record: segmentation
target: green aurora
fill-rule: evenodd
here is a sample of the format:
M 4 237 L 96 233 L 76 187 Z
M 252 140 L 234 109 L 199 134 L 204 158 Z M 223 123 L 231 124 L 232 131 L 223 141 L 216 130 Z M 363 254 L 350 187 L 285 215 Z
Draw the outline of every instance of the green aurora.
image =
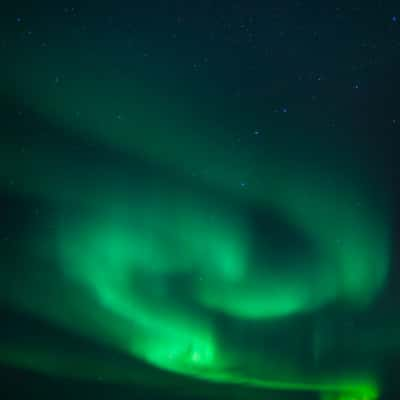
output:
M 347 372 L 304 364 L 287 351 L 283 358 L 268 342 L 259 353 L 237 341 L 219 322 L 222 317 L 236 324 L 249 324 L 243 334 L 252 337 L 262 326 L 280 324 L 340 302 L 352 308 L 363 309 L 371 303 L 384 286 L 389 264 L 389 212 L 382 213 L 361 189 L 335 171 L 312 168 L 300 170 L 293 167 L 293 158 L 271 160 L 265 171 L 265 181 L 270 183 L 260 192 L 238 188 L 235 201 L 229 201 L 229 189 L 235 193 L 227 178 L 213 184 L 202 179 L 195 185 L 168 166 L 160 173 L 160 160 L 156 163 L 137 161 L 142 166 L 139 173 L 126 171 L 124 162 L 116 167 L 111 163 L 94 164 L 69 153 L 73 148 L 69 138 L 56 138 L 65 151 L 56 157 L 44 156 L 57 152 L 56 143 L 44 135 L 40 141 L 29 142 L 30 159 L 35 163 L 21 164 L 15 155 L 18 146 L 10 141 L 3 163 L 8 163 L 4 171 L 19 171 L 23 184 L 14 183 L 12 191 L 44 199 L 55 209 L 56 216 L 33 227 L 28 247 L 33 259 L 46 266 L 26 273 L 17 290 L 5 290 L 15 306 L 82 336 L 87 337 L 162 369 L 218 383 L 235 383 L 280 390 L 300 390 L 363 396 L 367 399 L 375 398 L 379 392 L 374 371 L 350 368 Z M 20 353 L 9 346 L 2 358 L 7 362 L 49 373 L 77 375 L 67 368 L 55 367 L 36 351 L 28 358 L 35 361 L 27 365 Z M 324 347 L 317 342 L 315 350 L 323 358 Z M 116 373 L 109 366 L 108 379 L 115 380 Z M 117 380 L 129 381 L 132 377 L 122 374 Z
M 29 224 L 18 261 L 25 266 L 23 275 L 13 274 L 12 256 L 4 256 L 1 284 L 3 302 L 26 314 L 127 356 L 123 362 L 105 362 L 90 354 L 59 351 L 57 342 L 7 343 L 0 346 L 0 360 L 4 363 L 49 374 L 94 380 L 100 373 L 105 381 L 131 383 L 142 379 L 135 368 L 130 373 L 130 361 L 149 366 L 155 375 L 165 373 L 221 384 L 238 384 L 262 389 L 317 392 L 323 400 L 372 400 L 379 396 L 379 365 L 364 365 L 345 354 L 341 366 L 326 360 L 337 351 L 321 314 L 336 308 L 359 314 L 368 308 L 385 288 L 390 264 L 392 202 L 369 151 L 354 147 L 346 133 L 321 139 L 314 127 L 299 124 L 299 115 L 284 125 L 263 119 L 264 137 L 251 137 L 239 151 L 226 145 L 226 138 L 243 128 L 234 121 L 222 122 L 215 114 L 240 112 L 216 92 L 189 95 L 194 88 L 173 90 L 173 84 L 162 92 L 149 71 L 135 71 L 140 77 L 117 81 L 104 73 L 102 85 L 94 72 L 100 62 L 106 72 L 107 61 L 81 58 L 80 68 L 71 66 L 63 82 L 43 90 L 47 70 L 80 56 L 66 47 L 61 54 L 50 59 L 37 57 L 29 73 L 15 70 L 19 83 L 3 83 L 3 92 L 10 93 L 14 84 L 26 107 L 27 130 L 35 135 L 10 136 L 1 146 L 1 186 L 7 193 L 41 202 L 47 210 L 47 215 Z M 276 345 L 278 337 L 288 343 L 304 322 L 313 320 L 306 363 L 301 344 Z M 214 98 L 214 106 L 202 105 L 202 98 Z M 170 94 L 178 92 L 191 103 Z M 262 146 L 249 140 L 268 141 Z M 347 149 L 338 162 L 337 153 Z M 76 109 L 86 110 L 77 118 Z

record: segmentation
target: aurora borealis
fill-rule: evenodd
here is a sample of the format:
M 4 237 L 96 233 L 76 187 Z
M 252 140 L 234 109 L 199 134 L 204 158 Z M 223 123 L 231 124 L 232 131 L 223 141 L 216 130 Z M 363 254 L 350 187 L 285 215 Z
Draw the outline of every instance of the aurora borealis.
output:
M 6 381 L 18 381 L 20 375 L 46 382 L 43 386 L 65 381 L 72 396 L 79 398 L 80 385 L 91 385 L 91 393 L 81 398 L 181 398 L 373 400 L 388 398 L 400 388 L 391 380 L 400 355 L 400 326 L 398 318 L 397 191 L 396 131 L 395 82 L 386 92 L 384 76 L 393 77 L 398 55 L 387 57 L 399 34 L 394 7 L 306 6 L 297 1 L 278 6 L 261 2 L 212 3 L 155 2 L 148 6 L 118 1 L 114 4 L 16 4 L 5 9 L 1 18 L 4 34 L 1 49 L 0 105 L 3 126 L 0 147 L 1 240 L 0 301 L 3 325 L 0 335 L 0 362 Z

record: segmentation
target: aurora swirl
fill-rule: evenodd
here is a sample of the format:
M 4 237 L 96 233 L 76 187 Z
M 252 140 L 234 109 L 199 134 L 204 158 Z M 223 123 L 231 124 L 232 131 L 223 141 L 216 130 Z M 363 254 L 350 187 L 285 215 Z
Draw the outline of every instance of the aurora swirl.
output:
M 398 322 L 388 319 L 394 332 L 384 343 L 381 327 L 363 325 L 356 331 L 352 319 L 362 319 L 386 289 L 391 265 L 393 218 L 393 192 L 380 167 L 382 155 L 348 126 L 321 132 L 321 125 L 301 110 L 271 112 L 236 103 L 214 85 L 205 85 L 209 76 L 183 83 L 178 71 L 169 76 L 162 53 L 149 62 L 132 56 L 117 77 L 113 69 L 121 54 L 110 46 L 100 53 L 101 43 L 87 39 L 80 48 L 72 46 L 60 32 L 60 48 L 34 57 L 32 48 L 12 56 L 12 77 L 1 81 L 5 132 L 0 151 L 0 189 L 15 202 L 32 211 L 15 234 L 16 250 L 3 243 L 0 276 L 1 304 L 65 334 L 118 354 L 115 358 L 65 346 L 54 336 L 47 340 L 39 335 L 26 338 L 22 331 L 0 344 L 0 363 L 50 375 L 85 380 L 151 385 L 156 381 L 163 387 L 194 383 L 201 393 L 202 385 L 230 386 L 268 393 L 310 392 L 324 400 L 376 400 L 380 393 L 380 365 L 382 354 L 400 346 Z M 65 72 L 49 83 L 47 77 L 66 64 Z M 9 115 L 20 115 L 17 124 Z M 85 49 L 97 50 L 89 57 Z
M 251 193 L 251 188 L 235 200 L 209 182 L 187 185 L 185 178 L 176 173 L 154 173 L 157 169 L 146 162 L 138 174 L 126 171 L 124 162 L 119 167 L 89 162 L 70 155 L 67 143 L 65 155 L 51 159 L 40 156 L 40 150 L 50 154 L 55 146 L 46 135 L 41 141 L 30 144 L 36 162 L 27 166 L 14 166 L 13 144 L 9 143 L 8 171 L 19 169 L 21 177 L 31 175 L 30 184 L 14 185 L 12 190 L 42 198 L 57 210 L 55 215 L 35 226 L 28 247 L 38 262 L 49 264 L 40 274 L 29 272 L 21 289 L 8 295 L 18 307 L 85 337 L 91 338 L 161 369 L 219 383 L 236 383 L 265 388 L 363 394 L 373 398 L 377 393 L 377 385 L 369 371 L 349 371 L 344 377 L 332 370 L 315 373 L 311 361 L 305 368 L 293 355 L 276 353 L 272 343 L 264 343 L 264 351 L 257 353 L 243 345 L 244 337 L 237 338 L 220 323 L 222 317 L 236 326 L 244 325 L 243 336 L 259 335 L 259 328 L 282 324 L 340 302 L 354 309 L 367 308 L 384 286 L 388 268 L 388 217 L 377 210 L 360 189 L 352 186 L 338 173 L 326 171 L 330 179 L 324 182 L 312 171 L 292 169 L 292 159 L 269 165 L 269 170 L 279 167 L 276 176 L 272 171 L 264 179 L 272 184 L 261 193 Z M 316 342 L 313 350 L 323 357 L 324 347 Z M 20 364 L 19 357 L 8 354 L 6 358 Z M 42 369 L 40 361 L 34 368 Z

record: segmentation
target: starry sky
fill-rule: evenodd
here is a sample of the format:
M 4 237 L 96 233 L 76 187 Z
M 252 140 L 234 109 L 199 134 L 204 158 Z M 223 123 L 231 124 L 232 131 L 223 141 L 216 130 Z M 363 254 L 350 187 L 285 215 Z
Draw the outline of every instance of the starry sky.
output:
M 400 362 L 399 278 L 398 137 L 400 122 L 400 5 L 395 1 L 154 1 L 68 1 L 13 2 L 3 7 L 0 17 L 0 313 L 0 389 L 6 398 L 189 399 L 270 399 L 371 400 L 399 398 L 400 388 L 395 372 Z

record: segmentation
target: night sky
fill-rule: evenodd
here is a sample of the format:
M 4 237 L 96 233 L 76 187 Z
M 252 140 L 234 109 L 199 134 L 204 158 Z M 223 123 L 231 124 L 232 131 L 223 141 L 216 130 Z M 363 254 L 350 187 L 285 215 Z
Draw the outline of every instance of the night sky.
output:
M 399 200 L 400 54 L 400 4 L 396 1 L 125 1 L 7 1 L 0 14 L 0 399 L 99 399 L 370 400 L 399 398 L 400 338 Z

